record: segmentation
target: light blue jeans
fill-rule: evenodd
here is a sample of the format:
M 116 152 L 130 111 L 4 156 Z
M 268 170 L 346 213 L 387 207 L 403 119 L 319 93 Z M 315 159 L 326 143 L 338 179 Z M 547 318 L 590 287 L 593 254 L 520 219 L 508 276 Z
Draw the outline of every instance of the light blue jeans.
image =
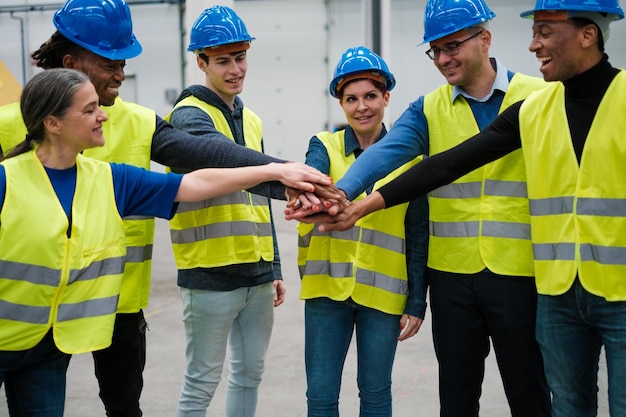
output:
M 251 417 L 255 415 L 259 387 L 264 369 L 264 361 L 270 340 L 274 317 L 273 304 L 274 293 L 272 282 L 256 286 L 228 291 L 210 291 L 181 288 L 181 296 L 183 304 L 183 319 L 186 335 L 186 356 L 187 364 L 179 399 L 177 413 L 177 417 L 204 417 L 220 381 L 226 354 L 227 342 L 230 348 L 229 371 L 226 399 L 226 417 Z
M 609 409 L 611 417 L 626 417 L 626 302 L 608 302 L 603 298 L 590 294 L 577 280 L 565 294 L 558 296 L 539 295 L 536 321 L 537 325 L 537 337 L 544 360 L 544 365 L 548 384 L 553 394 L 552 409 L 552 417 L 593 417 L 597 415 L 598 370 L 601 347 L 605 348 L 608 376 Z
M 360 400 L 360 417 L 392 417 L 392 411 L 392 371 L 400 328 L 400 316 L 387 314 L 380 311 L 358 305 L 350 300 L 339 302 L 324 298 L 314 298 L 305 301 L 305 361 L 307 381 L 307 391 L 308 417 L 339 417 L 338 407 L 343 368 L 354 330 L 356 327 L 357 357 L 357 382 Z

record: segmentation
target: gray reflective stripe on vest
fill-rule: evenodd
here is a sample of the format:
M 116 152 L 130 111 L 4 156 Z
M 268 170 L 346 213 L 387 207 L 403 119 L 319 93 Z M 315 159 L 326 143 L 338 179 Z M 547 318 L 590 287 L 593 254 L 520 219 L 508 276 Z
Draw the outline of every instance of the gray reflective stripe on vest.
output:
M 626 247 L 612 247 L 600 246 L 589 244 L 582 244 L 580 248 L 581 257 L 581 261 L 594 261 L 601 264 L 612 265 L 626 265 Z
M 405 252 L 405 244 L 404 239 L 399 237 L 395 236 L 379 231 L 371 229 L 364 228 L 362 234 L 360 243 L 368 244 L 399 253 L 404 254 Z
M 108 258 L 97 262 L 94 262 L 85 268 L 78 270 L 71 270 L 69 276 L 68 285 L 78 281 L 83 281 L 97 279 L 103 276 L 110 275 L 115 275 L 122 274 L 124 270 L 125 257 Z
M 613 217 L 626 217 L 626 199 L 596 198 L 579 198 L 577 201 L 577 215 L 591 215 Z
M 128 216 L 121 218 L 124 220 L 132 221 L 145 220 L 149 220 L 154 219 L 154 217 L 148 216 L 140 216 L 136 215 L 138 216 Z
M 152 259 L 153 245 L 149 244 L 144 246 L 127 246 L 126 262 L 128 263 L 132 262 L 133 263 L 139 263 L 150 260 Z
M 116 313 L 119 295 L 111 296 L 111 297 L 89 300 L 80 303 L 70 304 L 63 304 L 58 307 L 57 321 L 61 322 L 83 318 L 103 316 Z
M 357 241 L 359 237 L 360 229 L 358 226 L 356 226 L 344 231 L 321 232 L 317 229 L 317 225 L 305 235 L 299 236 L 298 243 L 298 247 L 309 247 L 312 236 L 320 237 L 319 236 L 325 237 L 327 236 L 334 239 L 354 241 Z
M 506 238 L 510 238 L 530 240 L 531 236 L 531 224 L 505 222 L 483 221 L 482 230 L 482 235 L 485 236 Z
M 429 232 L 431 236 L 442 237 L 460 237 L 464 238 L 469 237 L 477 237 L 479 234 L 479 222 L 475 221 L 469 222 L 448 222 L 450 223 L 435 222 L 431 221 L 429 224 Z
M 530 209 L 530 215 L 535 216 L 554 215 L 572 213 L 573 211 L 573 207 L 574 197 L 553 197 L 555 198 L 535 199 L 531 199 L 529 203 Z
M 482 182 L 468 182 L 466 183 L 453 183 L 438 188 L 432 191 L 429 195 L 433 197 L 442 198 L 458 199 L 461 198 L 477 198 L 481 197 L 482 187 Z
M 408 295 L 408 281 L 395 278 L 381 273 L 358 268 L 356 272 L 356 281 L 361 284 L 385 290 L 394 293 L 402 295 Z
M 39 285 L 58 286 L 61 279 L 61 271 L 41 266 L 9 261 L 4 261 L 0 261 L 0 277 L 5 279 L 25 281 L 30 283 Z
M 522 181 L 506 181 L 486 180 L 485 183 L 484 194 L 491 196 L 515 197 L 527 198 L 527 186 L 526 182 Z
M 321 274 L 326 275 L 332 278 L 350 278 L 353 274 L 352 270 L 353 266 L 351 262 L 331 263 L 325 260 L 320 260 L 318 261 L 307 261 L 306 265 L 299 267 L 301 276 L 308 275 L 319 275 Z
M 567 260 L 573 261 L 575 258 L 575 243 L 546 243 L 544 244 L 533 244 L 534 259 L 538 261 Z
M 50 307 L 46 306 L 45 307 L 29 306 L 20 304 L 16 304 L 1 300 L 0 301 L 0 319 L 10 320 L 35 324 L 44 324 L 48 323 L 50 314 Z
M 247 205 L 251 203 L 254 206 L 268 206 L 268 198 L 262 196 L 246 192 L 238 192 L 196 202 L 180 202 L 177 209 L 177 213 L 182 213 L 201 210 L 211 207 L 218 207 L 239 204 L 245 204 Z
M 445 223 L 432 221 L 428 224 L 431 236 L 449 238 L 456 238 L 479 237 L 480 222 L 451 222 Z M 505 222 L 483 221 L 482 232 L 482 236 L 522 239 L 530 240 L 531 230 L 530 224 Z
M 231 236 L 247 236 L 254 235 L 262 237 L 272 236 L 272 229 L 270 223 L 257 224 L 246 221 L 238 221 L 234 222 L 221 223 L 206 225 L 184 230 L 170 230 L 172 243 L 179 244 L 191 243 L 205 240 L 213 238 L 217 238 Z
M 581 261 L 593 261 L 600 264 L 611 265 L 626 265 L 626 247 L 610 247 L 587 244 L 580 244 L 580 251 Z M 575 251 L 576 245 L 573 243 L 557 243 L 553 244 L 533 244 L 535 260 L 546 261 L 562 260 L 567 261 L 575 261 Z

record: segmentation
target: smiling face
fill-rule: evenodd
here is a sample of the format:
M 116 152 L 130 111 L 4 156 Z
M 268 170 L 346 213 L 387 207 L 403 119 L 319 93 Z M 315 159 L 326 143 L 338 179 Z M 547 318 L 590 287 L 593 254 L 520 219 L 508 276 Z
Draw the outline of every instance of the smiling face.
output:
M 48 116 L 53 119 L 49 129 L 53 133 L 62 140 L 63 144 L 70 147 L 78 153 L 86 149 L 99 146 L 103 146 L 105 142 L 102 130 L 102 123 L 108 119 L 107 115 L 104 112 L 98 105 L 98 95 L 92 83 L 86 82 L 77 90 L 73 97 L 73 103 L 62 117 Z
M 209 56 L 209 57 L 198 56 L 197 62 L 200 69 L 205 72 L 206 86 L 218 95 L 227 104 L 232 108 L 236 96 L 242 92 L 245 77 L 247 70 L 247 51 L 242 51 Z M 204 59 L 208 58 L 208 62 Z
M 597 36 L 597 30 L 593 24 L 580 27 L 575 26 L 570 20 L 558 21 L 544 20 L 536 20 L 533 25 L 533 37 L 528 50 L 535 54 L 541 65 L 540 70 L 546 81 L 562 81 L 567 80 L 588 69 L 589 65 L 589 58 L 593 59 L 601 54 L 593 42 L 596 38 L 590 40 L 590 36 Z M 589 49 L 590 44 L 594 49 Z
M 349 124 L 358 136 L 368 136 L 372 134 L 377 134 L 382 128 L 382 123 L 384 116 L 384 109 L 388 105 L 390 95 L 388 91 L 382 92 L 371 79 L 358 79 L 348 83 L 343 89 L 343 94 L 339 102 L 345 114 L 347 123 Z
M 115 100 L 119 94 L 119 89 L 125 79 L 124 68 L 126 64 L 125 60 L 112 60 L 99 56 L 85 49 L 79 56 L 65 55 L 63 63 L 66 68 L 72 68 L 83 72 L 88 75 L 95 88 L 100 100 L 100 104 L 107 106 L 113 105 Z
M 436 67 L 445 78 L 450 85 L 461 87 L 467 90 L 471 90 L 472 84 L 479 78 L 488 56 L 491 38 L 490 32 L 478 27 L 467 30 L 463 30 L 459 31 L 440 39 L 430 42 L 431 49 L 441 51 L 433 61 Z M 456 54 L 450 57 L 442 51 L 454 50 Z M 479 35 L 472 37 L 478 31 L 483 31 Z

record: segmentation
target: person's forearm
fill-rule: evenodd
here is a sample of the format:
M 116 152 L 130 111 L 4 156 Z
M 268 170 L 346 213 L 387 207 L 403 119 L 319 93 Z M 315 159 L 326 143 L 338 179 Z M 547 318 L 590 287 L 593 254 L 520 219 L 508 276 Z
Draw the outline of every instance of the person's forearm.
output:
M 274 164 L 226 169 L 209 168 L 196 170 L 184 175 L 175 201 L 198 201 L 223 195 L 235 192 L 252 187 L 262 182 L 273 180 L 277 178 Z
M 197 137 L 177 129 L 163 120 L 158 121 L 152 144 L 151 159 L 160 164 L 174 168 L 189 170 L 201 168 L 220 168 L 239 167 L 255 165 L 263 165 L 273 162 L 285 162 L 284 160 L 272 157 L 236 144 L 219 134 L 209 136 L 201 136 Z
M 379 190 L 387 207 L 394 206 L 411 200 L 427 193 L 441 186 L 448 184 L 466 174 L 515 150 L 519 149 L 521 145 L 518 116 L 519 110 L 519 104 L 514 104 L 504 112 L 481 133 L 446 151 L 425 159 L 417 164 L 393 181 L 382 187 Z

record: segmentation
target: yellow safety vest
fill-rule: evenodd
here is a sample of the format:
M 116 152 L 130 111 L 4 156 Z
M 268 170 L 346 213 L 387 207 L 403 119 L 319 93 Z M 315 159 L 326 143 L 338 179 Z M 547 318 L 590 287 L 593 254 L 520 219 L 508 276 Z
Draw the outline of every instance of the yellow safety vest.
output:
M 6 173 L 6 195 L 0 218 L 0 350 L 15 351 L 33 348 L 52 327 L 56 346 L 65 353 L 74 354 L 102 349 L 110 345 L 124 266 L 125 249 L 123 224 L 116 205 L 110 165 L 79 155 L 77 159 L 77 182 L 72 208 L 71 238 L 66 237 L 69 223 L 46 172 L 33 150 L 2 162 Z
M 13 148 L 24 141 L 27 131 L 22 118 L 19 101 L 1 106 L 0 107 L 0 145 L 2 149 L 4 156 Z
M 408 293 L 408 286 L 405 239 L 405 218 L 408 202 L 373 213 L 358 220 L 352 228 L 341 232 L 320 232 L 313 224 L 298 224 L 298 263 L 301 279 L 301 299 L 324 297 L 339 301 L 343 301 L 350 297 L 358 304 L 391 314 L 399 315 L 403 313 Z M 355 160 L 354 154 L 345 155 L 344 130 L 335 133 L 321 132 L 316 135 L 326 147 L 330 160 L 330 176 L 336 180 L 342 177 Z M 374 190 L 394 179 L 421 159 L 419 157 L 394 171 L 374 185 Z M 365 197 L 364 193 L 356 199 L 361 199 Z
M 170 228 L 173 251 L 178 269 L 209 268 L 236 264 L 257 262 L 262 259 L 271 263 L 274 258 L 274 247 L 268 198 L 243 191 L 194 203 L 180 203 L 175 216 L 170 222 Z M 206 112 L 212 119 L 216 129 L 234 141 L 234 136 L 226 119 L 219 109 L 193 96 L 189 96 L 178 103 L 174 108 L 181 106 L 194 106 Z M 246 147 L 262 152 L 262 123 L 259 117 L 245 107 L 243 111 L 244 135 Z M 169 121 L 170 114 L 165 118 Z
M 541 295 L 559 295 L 568 291 L 578 274 L 581 283 L 586 290 L 609 301 L 626 301 L 626 177 L 624 132 L 626 132 L 626 101 L 622 93 L 626 90 L 626 72 L 622 70 L 613 81 L 601 102 L 587 137 L 579 166 L 573 147 L 565 107 L 565 89 L 562 83 L 556 83 L 547 89 L 531 95 L 522 105 L 519 116 L 521 137 L 527 171 L 537 288 Z
M 488 268 L 496 274 L 530 277 L 534 276 L 526 179 L 522 151 L 519 150 L 469 173 L 450 184 L 429 193 L 430 229 L 428 264 L 433 269 L 455 273 L 472 274 Z M 445 85 L 424 97 L 424 113 L 428 121 L 430 154 L 435 155 L 453 147 L 480 132 L 468 102 L 462 97 L 451 103 L 451 85 Z M 539 78 L 516 74 L 512 79 L 500 109 L 500 113 L 512 104 L 525 98 L 533 91 L 545 87 L 546 83 Z
M 85 150 L 83 154 L 96 159 L 108 162 L 124 163 L 144 168 L 150 169 L 151 148 L 152 140 L 156 127 L 156 116 L 154 111 L 137 104 L 124 102 L 118 97 L 113 106 L 101 106 L 110 119 L 103 124 L 104 146 Z M 134 313 L 147 306 L 149 297 L 155 222 L 153 217 L 135 216 L 124 219 L 127 247 L 127 258 L 118 309 L 118 313 Z M 18 102 L 0 107 L 0 144 L 5 153 L 23 141 L 26 131 Z

